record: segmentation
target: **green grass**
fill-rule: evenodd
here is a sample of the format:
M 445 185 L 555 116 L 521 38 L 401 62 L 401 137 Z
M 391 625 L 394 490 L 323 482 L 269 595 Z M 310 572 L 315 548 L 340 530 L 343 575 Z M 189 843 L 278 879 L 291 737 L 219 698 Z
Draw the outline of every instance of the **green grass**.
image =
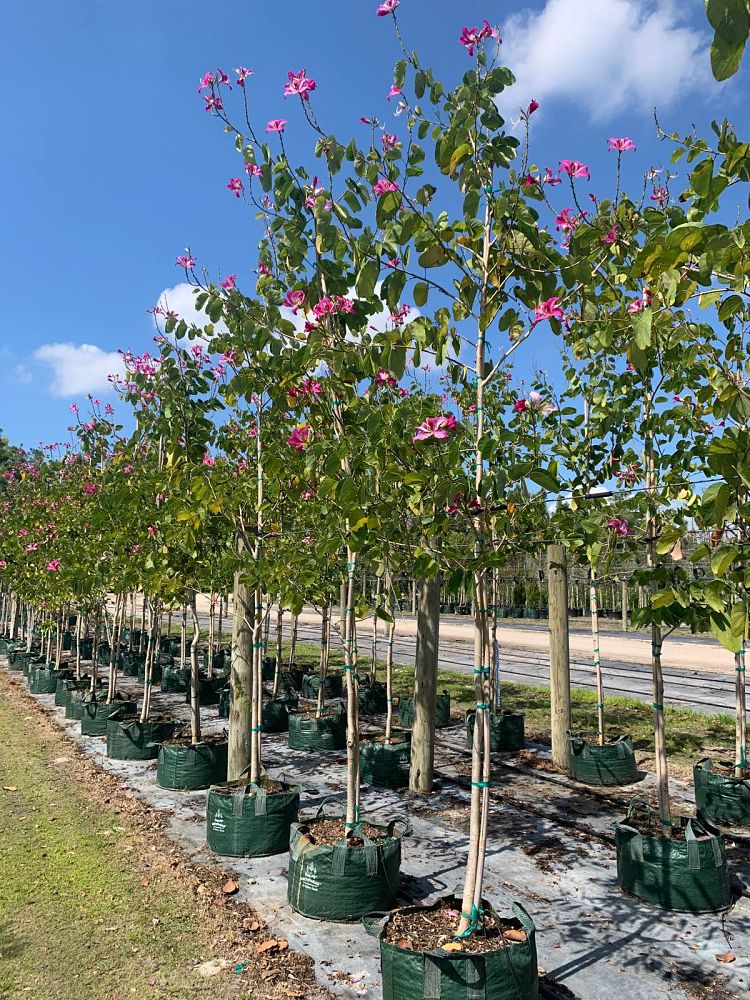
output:
M 667 750 L 671 765 L 681 769 L 690 769 L 706 748 L 724 747 L 731 757 L 734 753 L 734 718 L 726 714 L 711 716 L 691 710 L 666 706 L 665 711 Z M 544 743 L 550 740 L 550 692 L 548 687 L 503 682 L 501 686 L 504 707 L 525 713 L 526 733 L 529 738 Z M 647 753 L 653 749 L 652 710 L 648 704 L 623 696 L 606 697 L 606 716 L 610 735 L 630 733 L 637 751 Z M 450 691 L 453 709 L 461 714 L 475 703 L 472 677 L 457 672 L 441 670 L 438 676 L 438 689 Z M 571 694 L 572 730 L 597 731 L 596 692 L 574 689 Z M 394 689 L 397 694 L 410 694 L 413 687 L 413 666 L 397 664 L 394 668 Z M 310 662 L 318 662 L 320 650 L 313 644 L 298 644 L 298 658 Z M 336 666 L 344 663 L 341 651 L 331 651 L 331 665 Z M 359 657 L 363 668 L 369 665 L 369 657 Z M 379 677 L 383 677 L 383 662 L 379 663 Z
M 148 845 L 130 830 L 127 815 L 88 800 L 81 776 L 76 781 L 71 747 L 50 734 L 14 699 L 0 696 L 0 994 L 0 998 L 42 1000 L 110 1000 L 128 997 L 183 1000 L 186 996 L 218 1000 L 237 995 L 239 983 L 197 979 L 193 964 L 214 957 L 208 930 L 199 926 L 192 893 L 171 874 L 142 885 L 144 863 L 148 863 Z

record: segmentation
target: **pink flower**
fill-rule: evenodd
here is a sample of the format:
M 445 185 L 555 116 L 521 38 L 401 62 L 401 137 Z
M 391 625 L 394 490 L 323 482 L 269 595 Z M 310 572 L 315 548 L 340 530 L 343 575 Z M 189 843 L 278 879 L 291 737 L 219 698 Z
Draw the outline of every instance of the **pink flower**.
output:
M 663 208 L 669 201 L 669 193 L 667 188 L 663 186 L 655 186 L 650 199 L 660 204 L 658 205 Z
M 137 544 L 133 546 L 131 550 L 132 554 L 137 554 L 141 552 L 142 548 L 141 544 Z
M 240 67 L 235 69 L 235 73 L 237 74 L 237 82 L 241 87 L 245 87 L 245 82 L 252 74 L 253 76 L 253 71 L 245 67 Z
M 207 96 L 203 96 L 203 100 L 205 101 L 205 112 L 219 111 L 223 111 L 223 101 L 220 95 L 211 93 Z
M 317 319 L 321 319 L 326 316 L 335 314 L 336 308 L 334 301 L 329 297 L 324 297 L 315 304 L 313 308 L 313 312 Z
M 565 318 L 564 313 L 560 305 L 560 297 L 554 296 L 535 306 L 535 317 L 532 325 L 535 326 L 536 324 L 545 320 L 557 320 L 561 321 Z
M 256 176 L 262 175 L 262 168 L 255 164 L 247 163 L 244 168 L 246 173 L 251 177 Z
M 304 304 L 306 297 L 306 292 L 303 290 L 287 290 L 283 305 L 291 309 L 294 315 L 297 315 L 298 311 Z
M 382 17 L 393 14 L 400 4 L 400 0 L 384 0 L 377 9 L 377 16 Z
M 310 489 L 306 489 L 301 496 L 302 499 L 307 501 L 313 499 L 315 495 L 314 491 Z
M 384 151 L 395 149 L 399 145 L 397 135 L 384 132 L 381 137 L 381 141 Z
M 613 244 L 618 241 L 619 235 L 619 226 L 616 224 L 614 224 L 608 233 L 603 239 L 604 244 Z
M 293 447 L 300 453 L 309 442 L 310 428 L 308 424 L 300 424 L 291 433 L 289 438 L 286 441 L 287 444 Z
M 375 376 L 375 384 L 379 386 L 384 386 L 395 387 L 397 384 L 397 380 L 386 370 L 380 369 Z
M 590 180 L 590 172 L 589 167 L 575 160 L 562 160 L 559 165 L 560 171 L 567 174 L 572 178 L 578 178 Z
M 641 312 L 652 303 L 653 296 L 650 290 L 646 289 L 642 298 L 637 298 L 629 304 L 627 311 L 630 314 L 636 314 Z
M 532 99 L 532 100 L 528 106 L 527 111 L 527 117 L 530 117 L 535 111 L 539 109 L 540 105 L 536 100 Z
M 242 182 L 241 178 L 230 178 L 227 188 L 229 190 L 239 199 L 244 190 L 244 186 Z
M 22 528 L 23 529 L 19 529 L 18 534 L 20 536 L 27 536 L 29 533 L 28 529 Z
M 323 394 L 323 387 L 321 382 L 310 378 L 306 378 L 302 382 L 300 387 L 303 392 L 308 394 L 317 396 Z
M 555 176 L 551 168 L 546 166 L 545 170 L 545 174 L 543 178 L 543 182 L 548 185 L 552 187 L 556 186 L 561 183 L 561 180 Z
M 91 496 L 96 494 L 97 489 L 97 485 L 92 482 L 88 482 L 83 485 L 83 492 L 87 495 Z
M 626 537 L 632 535 L 628 520 L 623 518 L 614 517 L 607 522 L 607 527 L 613 530 L 615 534 L 621 537 Z
M 274 120 L 270 120 L 267 124 L 265 131 L 269 133 L 275 132 L 280 133 L 284 132 L 287 121 L 283 119 L 278 119 Z
M 407 305 L 402 305 L 394 312 L 390 316 L 391 321 L 397 326 L 401 326 L 407 319 L 411 311 L 411 307 Z
M 534 177 L 532 173 L 528 173 L 524 179 L 524 186 L 528 188 L 533 186 L 538 183 L 538 178 Z
M 59 571 L 61 565 L 60 560 L 55 559 L 48 562 L 47 567 L 47 571 L 55 572 Z
M 130 475 L 134 470 L 134 466 L 133 466 L 129 464 L 125 466 L 124 466 L 122 471 L 124 475 Z
M 402 263 L 401 258 L 395 257 L 385 262 L 385 266 L 389 268 L 394 269 L 400 267 Z
M 113 415 L 115 411 L 113 407 L 108 403 L 105 406 L 104 411 L 106 415 Z
M 400 96 L 402 93 L 401 87 L 396 85 L 392 85 L 388 94 L 386 98 L 390 101 L 392 97 Z
M 413 442 L 428 440 L 443 440 L 448 438 L 450 433 L 456 429 L 457 424 L 455 416 L 451 415 L 442 415 L 435 417 L 428 417 L 417 427 L 417 431 L 413 437 Z
M 7 561 L 3 560 L 0 560 L 0 569 L 3 569 L 7 567 Z
M 517 413 L 522 414 L 526 412 L 530 409 L 530 405 L 528 401 L 524 399 L 519 399 L 514 403 L 513 408 Z
M 351 299 L 335 294 L 334 299 L 337 311 L 341 313 L 353 314 L 355 310 L 354 303 Z
M 473 56 L 475 47 L 477 45 L 484 40 L 491 37 L 501 42 L 501 39 L 498 31 L 490 25 L 488 21 L 484 20 L 482 28 L 472 27 L 464 27 L 458 42 L 466 47 L 469 56 Z
M 36 551 L 38 548 L 38 543 L 31 543 L 25 547 L 25 551 L 28 553 Z
M 236 285 L 236 274 L 229 274 L 221 283 L 221 287 L 225 290 L 230 291 L 234 289 Z
M 304 69 L 295 73 L 289 70 L 288 77 L 288 82 L 285 86 L 283 96 L 298 96 L 305 101 L 309 101 L 311 92 L 315 90 L 317 85 L 315 80 L 307 77 Z
M 227 85 L 231 90 L 231 84 L 229 84 L 229 78 L 226 72 L 224 72 L 221 68 L 217 68 L 217 78 L 216 83 L 222 85 Z
M 573 214 L 575 210 L 568 208 L 561 211 L 555 219 L 556 229 L 563 232 L 574 232 L 579 223 L 579 218 Z
M 202 464 L 209 467 L 214 467 L 216 459 L 209 453 L 211 452 L 206 451 L 203 458 Z
M 199 84 L 198 93 L 205 89 L 210 89 L 216 82 L 214 76 L 210 73 L 206 73 L 200 78 Z
M 308 535 L 309 536 L 304 536 L 302 540 L 304 544 L 309 546 L 313 544 L 314 543 L 314 539 L 313 537 Z
M 152 537 L 157 535 L 158 531 L 157 527 L 153 525 L 149 525 L 147 529 L 148 532 Z
M 176 261 L 176 265 L 182 267 L 186 269 L 193 268 L 196 263 L 196 259 L 192 256 L 188 254 L 177 256 Z
M 380 197 L 388 193 L 400 190 L 397 185 L 389 179 L 384 178 L 378 181 L 373 187 L 373 193 L 376 197 Z
M 621 153 L 625 151 L 635 151 L 636 147 L 631 139 L 627 137 L 621 138 L 608 138 L 608 151 L 617 151 Z

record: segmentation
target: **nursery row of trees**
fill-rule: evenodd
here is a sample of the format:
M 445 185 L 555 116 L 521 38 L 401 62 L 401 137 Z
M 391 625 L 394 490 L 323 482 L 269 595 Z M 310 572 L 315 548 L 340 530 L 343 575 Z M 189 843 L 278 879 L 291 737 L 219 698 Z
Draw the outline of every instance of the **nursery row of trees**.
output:
M 76 447 L 50 448 L 44 461 L 23 463 L 5 476 L 0 572 L 5 588 L 51 623 L 68 607 L 94 616 L 109 593 L 122 620 L 126 593 L 144 593 L 158 622 L 162 605 L 185 604 L 194 622 L 193 663 L 197 674 L 197 593 L 233 591 L 229 775 L 261 779 L 262 631 L 272 608 L 318 607 L 344 640 L 348 770 L 346 830 L 360 830 L 360 756 L 357 622 L 373 614 L 392 628 L 394 578 L 442 578 L 445 591 L 471 599 L 475 625 L 476 722 L 473 739 L 471 841 L 458 934 L 469 935 L 477 927 L 488 829 L 493 682 L 492 585 L 513 560 L 555 541 L 565 545 L 595 581 L 625 549 L 636 556 L 630 583 L 650 595 L 632 619 L 652 629 L 655 726 L 661 822 L 668 837 L 672 825 L 664 742 L 661 643 L 679 625 L 709 630 L 737 655 L 738 685 L 743 685 L 747 611 L 750 456 L 747 322 L 748 223 L 735 221 L 734 206 L 750 177 L 750 148 L 725 121 L 707 139 L 662 135 L 674 161 L 688 164 L 688 181 L 679 194 L 648 164 L 635 196 L 624 190 L 624 163 L 637 155 L 629 137 L 610 139 L 612 175 L 594 180 L 610 194 L 589 199 L 590 170 L 572 158 L 545 172 L 534 165 L 530 138 L 535 102 L 521 110 L 524 139 L 506 132 L 495 99 L 512 82 L 488 27 L 466 37 L 472 66 L 448 88 L 408 49 L 396 65 L 391 93 L 401 109 L 398 136 L 368 117 L 368 142 L 341 139 L 316 117 L 311 96 L 317 85 L 304 71 L 289 76 L 315 143 L 315 168 L 288 160 L 282 119 L 269 122 L 265 136 L 253 117 L 249 75 L 238 70 L 234 90 L 221 70 L 202 79 L 207 108 L 234 142 L 240 164 L 228 187 L 262 224 L 253 288 L 241 288 L 234 274 L 214 280 L 188 251 L 178 259 L 206 321 L 198 326 L 156 307 L 161 331 L 154 354 L 128 355 L 119 395 L 136 422 L 131 435 L 97 399 L 75 421 Z M 520 389 L 511 366 L 527 345 L 542 338 L 558 347 L 563 378 L 559 386 L 541 372 Z M 680 540 L 696 526 L 712 535 L 691 557 L 710 560 L 712 576 L 696 579 L 681 559 Z M 362 569 L 381 580 L 376 599 L 360 585 Z M 738 723 L 737 771 L 745 767 L 744 728 Z M 383 13 L 396 21 L 396 2 Z

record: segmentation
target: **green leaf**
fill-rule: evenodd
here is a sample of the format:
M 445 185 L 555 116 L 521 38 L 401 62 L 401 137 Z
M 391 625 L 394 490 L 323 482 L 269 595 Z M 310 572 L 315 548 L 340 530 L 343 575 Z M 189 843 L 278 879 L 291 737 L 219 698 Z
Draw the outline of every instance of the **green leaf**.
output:
M 653 609 L 668 607 L 675 603 L 676 597 L 674 590 L 671 588 L 665 588 L 665 589 L 658 591 L 651 595 L 650 604 Z
M 645 309 L 636 315 L 633 323 L 635 343 L 641 350 L 645 350 L 651 346 L 652 338 L 652 330 L 653 314 L 651 309 Z
M 556 476 L 548 470 L 538 468 L 534 468 L 529 473 L 529 478 L 544 490 L 551 493 L 559 492 L 560 488 L 560 484 Z
M 418 263 L 421 267 L 428 268 L 442 265 L 447 259 L 446 251 L 440 243 L 429 247 L 420 255 Z
M 425 282 L 417 282 L 413 289 L 413 298 L 414 304 L 418 307 L 423 307 L 426 303 L 428 299 L 429 287 Z
M 711 558 L 711 569 L 715 576 L 720 576 L 724 574 L 739 553 L 739 549 L 735 546 L 731 545 L 729 546 L 723 546 L 715 551 Z
M 426 85 L 426 77 L 423 71 L 419 70 L 415 75 L 414 82 L 414 87 L 415 95 L 419 100 L 424 96 Z
M 706 12 L 710 23 L 715 30 L 711 51 L 711 63 L 714 76 L 718 81 L 727 79 L 736 73 L 739 67 L 750 30 L 750 11 L 746 0 L 706 0 Z
M 379 273 L 379 263 L 376 259 L 366 262 L 361 268 L 357 277 L 356 286 L 357 294 L 362 298 L 370 298 L 374 293 Z

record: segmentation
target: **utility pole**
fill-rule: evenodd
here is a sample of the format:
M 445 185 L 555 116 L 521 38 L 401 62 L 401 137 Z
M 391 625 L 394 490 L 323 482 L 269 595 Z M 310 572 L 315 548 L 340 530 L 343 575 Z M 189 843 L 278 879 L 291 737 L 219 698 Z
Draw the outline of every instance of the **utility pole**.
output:
M 548 550 L 550 657 L 551 728 L 552 753 L 553 761 L 558 768 L 565 771 L 569 770 L 569 755 L 568 738 L 571 722 L 570 676 L 568 609 L 568 574 L 567 551 L 562 545 L 549 545 Z

